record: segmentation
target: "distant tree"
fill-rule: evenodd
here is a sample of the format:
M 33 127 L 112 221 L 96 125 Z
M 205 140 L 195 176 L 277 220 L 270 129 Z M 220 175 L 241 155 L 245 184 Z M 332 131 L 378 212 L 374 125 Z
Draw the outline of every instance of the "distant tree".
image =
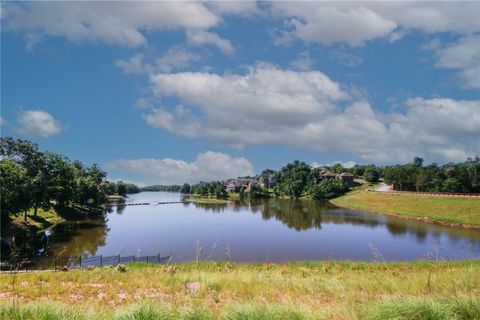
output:
M 191 192 L 191 188 L 190 184 L 186 183 L 185 182 L 180 190 L 180 193 L 185 194 L 190 194 Z
M 228 194 L 224 187 L 222 185 L 218 184 L 215 188 L 215 197 L 218 199 L 224 199 L 228 198 Z
M 373 183 L 378 181 L 380 177 L 380 175 L 378 171 L 375 167 L 368 167 L 364 169 L 363 179 L 366 180 L 368 182 Z
M 122 196 L 125 196 L 127 193 L 127 186 L 123 181 L 119 181 L 118 183 L 117 181 L 117 193 Z
M 415 157 L 413 161 L 414 164 L 418 167 L 422 167 L 424 162 L 424 159 L 420 157 Z
M 343 166 L 339 163 L 335 163 L 334 165 L 330 167 L 330 170 L 334 173 L 338 174 L 344 172 L 344 170 Z

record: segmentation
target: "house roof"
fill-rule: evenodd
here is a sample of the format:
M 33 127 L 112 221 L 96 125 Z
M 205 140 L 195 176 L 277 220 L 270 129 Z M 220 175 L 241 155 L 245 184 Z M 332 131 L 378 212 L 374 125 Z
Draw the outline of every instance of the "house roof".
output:
M 325 177 L 330 176 L 336 176 L 335 174 L 327 170 L 328 171 L 321 172 L 320 175 Z
M 344 173 L 339 174 L 339 176 L 349 176 L 353 177 L 353 175 L 347 172 L 342 172 Z

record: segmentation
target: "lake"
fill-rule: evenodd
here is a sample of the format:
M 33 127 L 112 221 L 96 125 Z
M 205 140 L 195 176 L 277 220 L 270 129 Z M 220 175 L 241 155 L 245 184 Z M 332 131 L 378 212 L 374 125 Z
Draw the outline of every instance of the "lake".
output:
M 57 225 L 37 246 L 36 267 L 50 267 L 56 254 L 63 250 L 63 259 L 79 256 L 104 255 L 172 255 L 173 261 L 206 260 L 228 260 L 242 262 L 286 262 L 296 260 L 355 260 L 370 261 L 375 260 L 460 259 L 480 258 L 480 232 L 432 225 L 354 210 L 339 208 L 325 202 L 310 200 L 256 199 L 227 204 L 208 204 L 182 203 L 159 205 L 129 206 L 112 206 L 102 217 Z M 129 196 L 125 203 L 179 201 L 182 195 L 175 193 L 153 192 L 144 192 Z

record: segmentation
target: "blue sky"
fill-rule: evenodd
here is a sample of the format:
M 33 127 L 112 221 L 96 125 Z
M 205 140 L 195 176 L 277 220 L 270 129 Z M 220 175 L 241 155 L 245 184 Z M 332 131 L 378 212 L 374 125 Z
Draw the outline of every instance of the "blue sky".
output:
M 1 3 L 1 135 L 29 139 L 38 143 L 41 149 L 54 151 L 88 163 L 99 163 L 113 179 L 122 179 L 144 184 L 193 182 L 257 173 L 265 168 L 278 169 L 289 161 L 300 159 L 312 164 L 351 163 L 405 163 L 417 155 L 436 162 L 461 161 L 480 154 L 480 2 L 474 2 L 384 2 L 380 3 L 344 2 L 220 2 L 94 3 L 43 2 L 39 3 Z

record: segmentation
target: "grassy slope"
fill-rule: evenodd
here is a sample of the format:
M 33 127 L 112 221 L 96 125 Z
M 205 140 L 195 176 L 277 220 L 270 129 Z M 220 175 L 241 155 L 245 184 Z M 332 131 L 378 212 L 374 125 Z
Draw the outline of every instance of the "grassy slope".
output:
M 341 197 L 331 200 L 333 204 L 343 207 L 366 210 L 381 213 L 392 214 L 416 218 L 420 218 L 427 217 L 432 220 L 443 222 L 476 226 L 480 226 L 480 199 L 428 197 L 368 192 L 362 190 L 358 190 L 349 193 Z
M 54 209 L 46 210 L 39 208 L 35 218 L 33 214 L 33 209 L 27 213 L 27 221 L 25 222 L 23 213 L 16 215 L 10 225 L 6 225 L 6 228 L 2 228 L 2 235 L 6 236 L 10 236 L 10 233 L 25 232 L 35 233 L 40 231 L 45 230 L 53 226 L 58 223 L 65 221 L 65 218 L 59 215 Z
M 362 263 L 348 262 L 298 263 L 282 265 L 268 264 L 188 263 L 175 265 L 151 266 L 143 264 L 129 265 L 127 272 L 121 273 L 111 268 L 51 273 L 0 274 L 0 318 L 18 319 L 19 309 L 11 307 L 15 301 L 24 307 L 33 302 L 33 307 L 21 309 L 21 313 L 35 312 L 35 308 L 40 308 L 38 312 L 46 312 L 44 302 L 61 303 L 76 307 L 71 311 L 80 310 L 75 314 L 85 316 L 88 310 L 101 318 L 112 318 L 114 313 L 127 307 L 130 313 L 166 312 L 177 318 L 192 319 L 222 319 L 351 319 L 376 317 L 388 320 L 384 313 L 414 312 L 443 312 L 444 317 L 434 317 L 430 319 L 468 319 L 468 317 L 457 317 L 455 312 L 472 313 L 480 318 L 480 261 L 464 262 Z M 185 284 L 192 281 L 200 283 L 200 291 L 193 293 L 187 290 Z M 60 312 L 66 308 L 53 306 L 50 312 Z M 73 315 L 64 315 L 58 318 L 73 318 Z M 146 299 L 157 304 L 145 304 Z M 150 319 L 160 318 L 158 314 Z M 136 320 L 142 317 L 129 317 Z

